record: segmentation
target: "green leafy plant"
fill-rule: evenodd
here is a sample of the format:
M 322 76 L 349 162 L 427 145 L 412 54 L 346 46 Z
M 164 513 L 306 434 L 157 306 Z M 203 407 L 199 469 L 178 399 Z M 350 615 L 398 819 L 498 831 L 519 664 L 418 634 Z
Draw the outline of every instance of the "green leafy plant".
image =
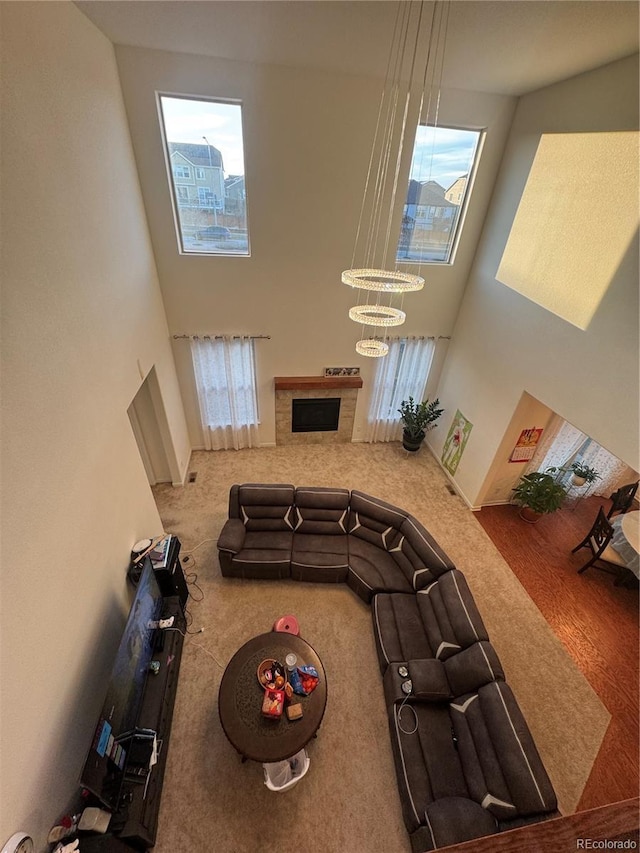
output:
M 598 471 L 582 462 L 577 461 L 571 464 L 571 469 L 576 477 L 583 478 L 587 483 L 591 483 L 600 478 L 600 475 Z
M 513 489 L 515 501 L 523 507 L 527 507 L 537 514 L 545 514 L 553 512 L 561 507 L 566 497 L 566 492 L 563 486 L 555 481 L 549 473 L 533 472 L 523 476 L 517 486 Z
M 428 399 L 422 402 L 416 403 L 410 395 L 408 401 L 402 401 L 399 410 L 404 429 L 409 438 L 416 440 L 422 440 L 426 432 L 435 427 L 437 419 L 442 415 L 445 409 L 439 408 L 439 399 L 437 398 L 431 403 Z

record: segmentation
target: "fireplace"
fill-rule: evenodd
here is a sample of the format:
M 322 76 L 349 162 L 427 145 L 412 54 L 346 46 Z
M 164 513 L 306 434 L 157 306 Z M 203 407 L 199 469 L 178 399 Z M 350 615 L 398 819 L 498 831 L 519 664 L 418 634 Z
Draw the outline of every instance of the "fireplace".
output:
M 292 433 L 309 432 L 321 432 L 338 431 L 340 408 L 340 397 L 331 398 L 293 398 L 292 403 L 292 418 L 291 429 Z
M 352 442 L 358 390 L 362 387 L 362 379 L 358 376 L 295 376 L 291 377 L 275 377 L 275 420 L 277 445 L 306 445 L 319 444 L 328 445 Z

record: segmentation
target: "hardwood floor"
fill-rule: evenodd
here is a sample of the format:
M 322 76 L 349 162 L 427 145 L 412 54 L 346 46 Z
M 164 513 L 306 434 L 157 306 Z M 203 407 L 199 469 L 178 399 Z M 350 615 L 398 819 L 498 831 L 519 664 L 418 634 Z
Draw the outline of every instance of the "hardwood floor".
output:
M 585 548 L 572 555 L 571 549 L 583 539 L 595 519 L 600 505 L 608 509 L 610 502 L 604 498 L 590 497 L 530 524 L 521 520 L 516 506 L 484 507 L 476 517 L 549 623 L 612 716 L 611 721 L 578 807 L 580 811 L 638 796 L 639 785 L 639 665 L 638 588 L 616 587 L 612 576 L 591 568 L 581 575 L 576 572 L 588 559 L 589 552 Z

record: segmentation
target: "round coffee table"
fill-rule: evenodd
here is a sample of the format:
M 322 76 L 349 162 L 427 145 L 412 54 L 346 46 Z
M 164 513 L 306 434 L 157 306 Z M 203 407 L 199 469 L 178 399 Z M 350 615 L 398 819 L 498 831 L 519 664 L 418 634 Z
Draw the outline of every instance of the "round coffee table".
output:
M 225 669 L 219 689 L 218 707 L 221 724 L 228 739 L 241 756 L 262 763 L 271 763 L 287 759 L 303 748 L 315 735 L 323 718 L 327 696 L 327 681 L 322 662 L 313 648 L 302 638 L 287 633 L 269 632 L 251 639 L 236 652 Z M 292 702 L 300 702 L 304 714 L 301 719 L 289 721 L 285 711 L 280 719 L 275 720 L 264 717 L 261 712 L 263 693 L 257 678 L 257 667 L 263 660 L 272 658 L 284 663 L 289 652 L 296 654 L 298 666 L 311 665 L 318 671 L 319 683 L 309 696 L 294 695 Z

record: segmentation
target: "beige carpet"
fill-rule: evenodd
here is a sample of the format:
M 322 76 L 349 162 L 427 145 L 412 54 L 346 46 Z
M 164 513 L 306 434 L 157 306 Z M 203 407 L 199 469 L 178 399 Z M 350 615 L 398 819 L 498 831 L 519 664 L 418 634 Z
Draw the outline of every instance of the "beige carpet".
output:
M 352 445 L 290 447 L 193 454 L 190 471 L 197 471 L 197 482 L 180 489 L 160 485 L 154 490 L 165 529 L 180 536 L 185 551 L 212 537 L 192 555 L 204 601 L 189 603 L 194 629 L 205 627 L 204 633 L 188 637 L 184 651 L 159 822 L 157 853 L 239 853 L 317 851 L 370 853 L 411 850 L 402 819 L 368 606 L 345 586 L 222 579 L 214 542 L 227 516 L 228 488 L 235 482 L 275 482 L 360 489 L 403 507 L 422 521 L 465 575 L 558 795 L 561 812 L 574 812 L 611 717 L 550 629 L 545 620 L 461 499 L 448 491 L 445 477 L 426 449 L 408 458 L 399 444 Z M 317 739 L 308 748 L 312 763 L 306 778 L 290 791 L 279 795 L 265 789 L 261 764 L 242 763 L 220 728 L 216 699 L 222 671 L 211 655 L 224 666 L 240 645 L 253 636 L 268 630 L 277 616 L 290 612 L 298 615 L 302 635 L 316 648 L 326 668 L 329 693 L 325 717 Z

